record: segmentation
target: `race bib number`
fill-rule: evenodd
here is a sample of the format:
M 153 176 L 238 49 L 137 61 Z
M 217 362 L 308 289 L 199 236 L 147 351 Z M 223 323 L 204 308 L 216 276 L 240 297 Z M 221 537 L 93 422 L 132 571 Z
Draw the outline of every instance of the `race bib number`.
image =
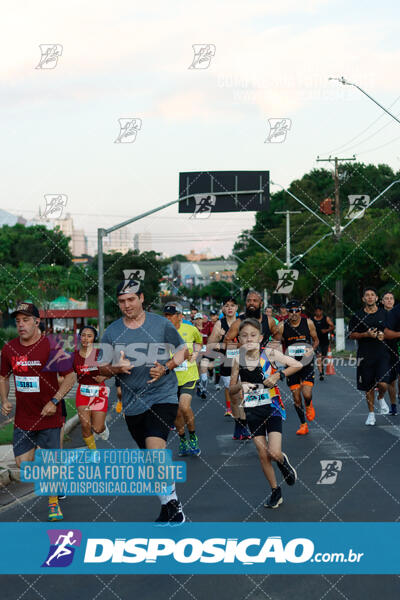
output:
M 240 352 L 239 349 L 227 349 L 226 352 L 226 357 L 230 359 L 232 359 L 239 355 Z
M 175 372 L 187 371 L 188 369 L 188 361 L 186 360 L 174 369 Z
M 205 345 L 203 345 L 201 349 L 201 352 L 204 353 L 207 351 L 207 346 Z
M 249 393 L 244 395 L 243 405 L 246 407 L 255 407 L 268 404 L 272 402 L 269 390 L 254 390 Z
M 288 352 L 289 356 L 294 357 L 302 356 L 305 354 L 306 350 L 306 346 L 298 345 L 293 345 L 288 347 Z
M 99 396 L 100 386 L 92 385 L 82 385 L 81 383 L 80 387 L 80 391 L 81 395 L 88 397 L 97 397 Z
M 15 376 L 15 382 L 16 390 L 20 392 L 29 393 L 36 393 L 40 392 L 40 384 L 38 376 L 27 377 L 19 376 Z

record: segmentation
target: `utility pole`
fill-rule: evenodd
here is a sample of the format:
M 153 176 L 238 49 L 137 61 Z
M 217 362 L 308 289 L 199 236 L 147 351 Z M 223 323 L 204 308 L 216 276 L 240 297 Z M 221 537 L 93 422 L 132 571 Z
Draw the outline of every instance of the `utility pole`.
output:
M 336 338 L 336 351 L 341 351 L 345 349 L 344 317 L 343 304 L 343 280 L 341 279 L 336 279 L 335 286 L 335 304 Z M 338 173 L 339 162 L 347 162 L 355 160 L 357 159 L 354 155 L 350 158 L 346 158 L 330 157 L 326 159 L 321 159 L 317 156 L 317 162 L 334 162 L 335 166 L 334 178 L 335 182 L 335 225 L 334 232 L 336 243 L 340 240 L 342 231 L 341 222 L 340 202 L 339 179 L 339 171 Z
M 301 214 L 301 211 L 291 211 L 288 210 L 284 211 L 275 211 L 274 214 L 285 214 L 286 216 L 286 265 L 288 269 L 290 269 L 292 265 L 291 260 L 290 237 L 290 215 L 293 214 Z

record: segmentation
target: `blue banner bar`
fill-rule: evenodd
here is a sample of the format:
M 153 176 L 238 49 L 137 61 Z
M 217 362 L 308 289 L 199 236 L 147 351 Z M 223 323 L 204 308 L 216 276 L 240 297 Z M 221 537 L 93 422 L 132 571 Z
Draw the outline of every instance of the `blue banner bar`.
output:
M 186 523 L 179 526 L 162 526 L 151 523 L 68 523 L 55 523 L 0 523 L 0 539 L 5 541 L 0 546 L 0 574 L 182 574 L 380 574 L 400 574 L 400 552 L 399 547 L 400 523 Z

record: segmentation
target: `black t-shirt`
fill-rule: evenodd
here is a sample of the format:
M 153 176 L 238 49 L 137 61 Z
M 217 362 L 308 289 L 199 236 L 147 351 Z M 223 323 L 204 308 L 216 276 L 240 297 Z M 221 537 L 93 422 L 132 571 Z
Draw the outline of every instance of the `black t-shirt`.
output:
M 323 329 L 327 329 L 329 328 L 329 324 L 325 315 L 323 315 L 321 319 L 317 319 L 314 315 L 312 318 L 312 322 L 313 321 L 315 326 L 320 345 L 328 345 L 329 341 L 329 334 L 327 333 L 322 333 L 321 330 Z
M 386 327 L 391 330 L 396 331 L 400 331 L 400 305 L 398 305 L 389 311 L 385 310 L 386 316 Z M 389 348 L 389 351 L 393 360 L 397 360 L 398 356 L 398 346 L 400 338 L 390 340 L 386 339 L 385 342 Z
M 383 332 L 386 325 L 386 311 L 380 307 L 375 313 L 368 313 L 363 309 L 354 314 L 349 323 L 349 333 L 364 333 L 371 329 L 376 329 L 379 331 Z M 366 337 L 357 340 L 358 344 L 358 349 L 357 354 L 365 358 L 377 358 L 377 359 L 388 352 L 386 341 L 381 341 L 376 338 Z

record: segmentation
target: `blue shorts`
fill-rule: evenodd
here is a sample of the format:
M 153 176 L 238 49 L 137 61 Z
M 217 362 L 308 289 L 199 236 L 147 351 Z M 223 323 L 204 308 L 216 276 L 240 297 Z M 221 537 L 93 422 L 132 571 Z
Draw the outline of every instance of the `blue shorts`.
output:
M 15 457 L 19 456 L 35 448 L 39 447 L 45 449 L 60 449 L 60 434 L 61 428 L 53 428 L 29 431 L 15 427 L 13 437 L 13 448 Z

